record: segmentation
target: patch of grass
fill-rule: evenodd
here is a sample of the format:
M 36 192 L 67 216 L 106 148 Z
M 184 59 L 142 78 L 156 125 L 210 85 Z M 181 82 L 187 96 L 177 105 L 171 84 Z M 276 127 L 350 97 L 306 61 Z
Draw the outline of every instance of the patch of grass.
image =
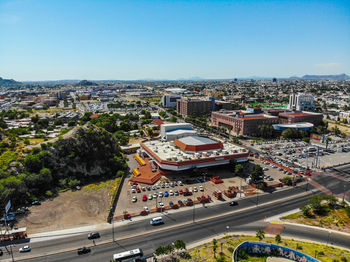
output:
M 328 262 L 333 262 L 334 259 L 338 259 L 342 257 L 350 261 L 350 252 L 346 250 L 342 250 L 334 247 L 310 242 L 298 241 L 291 239 L 287 239 L 282 237 L 282 242 L 280 245 L 288 247 L 297 250 L 299 246 L 300 251 L 304 253 L 314 257 L 316 252 L 316 258 L 321 261 Z M 241 243 L 245 241 L 259 241 L 255 236 L 242 236 L 233 235 L 229 236 L 225 236 L 224 238 L 218 239 L 218 247 L 216 252 L 217 259 L 221 250 L 221 242 L 223 249 L 224 261 L 232 261 L 232 250 Z M 213 247 L 211 242 L 196 248 L 190 250 L 190 254 L 192 257 L 193 261 L 202 261 L 215 262 L 216 258 L 214 258 Z M 249 256 L 249 259 L 239 261 L 257 261 L 255 262 L 265 261 L 264 257 Z M 276 243 L 275 239 L 271 237 L 267 237 L 262 242 L 277 244 Z M 179 260 L 183 262 L 189 260 L 183 259 Z
M 85 191 L 89 193 L 94 192 L 98 192 L 102 189 L 104 189 L 108 188 L 111 182 L 109 179 L 108 181 L 104 181 L 100 182 L 87 185 L 82 188 Z
M 73 129 L 73 127 L 68 127 L 70 128 L 62 129 L 60 132 L 60 136 L 65 134 L 69 132 L 69 131 Z
M 43 138 L 30 138 L 29 141 L 30 141 L 30 145 L 34 145 L 38 144 L 45 141 L 44 140 Z
M 6 151 L 0 155 L 0 167 L 4 170 L 6 170 L 11 162 L 16 160 L 18 156 L 16 152 L 9 150 Z
M 313 217 L 309 217 L 303 216 L 303 214 L 299 212 L 281 218 L 287 220 L 291 222 L 309 225 L 338 230 L 346 232 L 350 232 L 350 218 L 347 213 L 345 207 L 340 209 L 329 209 L 325 215 L 321 215 L 313 214 Z
M 295 214 L 291 214 L 283 217 L 280 219 L 294 219 L 303 218 L 304 216 L 302 214 L 298 213 L 293 213 Z
M 70 188 L 64 188 L 66 189 L 59 190 L 58 193 L 62 193 L 70 190 Z

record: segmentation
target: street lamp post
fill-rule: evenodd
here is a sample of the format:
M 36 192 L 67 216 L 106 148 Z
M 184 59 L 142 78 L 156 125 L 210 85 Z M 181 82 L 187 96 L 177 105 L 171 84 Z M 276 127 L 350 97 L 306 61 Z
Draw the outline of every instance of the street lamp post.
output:
M 327 246 L 330 240 L 331 231 L 329 229 L 328 233 L 327 242 Z
M 193 202 L 193 224 L 195 221 L 195 205 Z
M 229 228 L 231 227 L 227 226 L 226 227 L 227 235 L 229 231 Z

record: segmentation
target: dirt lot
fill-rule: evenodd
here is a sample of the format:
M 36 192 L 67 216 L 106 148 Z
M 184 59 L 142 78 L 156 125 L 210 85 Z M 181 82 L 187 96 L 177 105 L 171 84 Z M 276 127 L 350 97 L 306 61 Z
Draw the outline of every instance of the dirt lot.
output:
M 60 193 L 58 197 L 42 202 L 40 206 L 34 206 L 30 207 L 30 214 L 23 218 L 19 219 L 18 227 L 26 226 L 29 234 L 51 231 L 83 226 L 99 223 L 104 223 L 108 214 L 108 210 L 110 201 L 108 194 L 110 187 L 118 181 L 112 180 L 111 181 L 103 182 L 96 184 L 87 185 L 78 191 L 70 191 Z

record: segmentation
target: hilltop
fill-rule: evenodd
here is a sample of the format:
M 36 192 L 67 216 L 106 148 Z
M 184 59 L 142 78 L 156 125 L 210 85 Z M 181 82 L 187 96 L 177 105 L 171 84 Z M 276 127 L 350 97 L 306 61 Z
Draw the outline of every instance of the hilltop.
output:
M 20 86 L 23 84 L 20 82 L 18 82 L 12 79 L 4 79 L 0 77 L 0 86 L 3 87 L 11 87 Z

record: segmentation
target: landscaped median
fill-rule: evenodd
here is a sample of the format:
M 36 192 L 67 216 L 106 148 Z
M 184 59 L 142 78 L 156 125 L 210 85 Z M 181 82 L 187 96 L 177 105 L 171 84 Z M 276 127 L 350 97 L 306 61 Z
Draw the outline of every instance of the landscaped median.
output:
M 343 232 L 350 233 L 350 207 L 345 203 L 340 202 L 338 199 L 332 196 L 322 195 L 315 195 L 309 199 L 309 203 L 300 207 L 300 211 L 296 213 L 285 216 L 281 218 L 284 221 L 303 224 L 307 225 L 320 227 L 324 228 Z
M 321 261 L 330 262 L 339 261 L 350 261 L 350 251 L 336 248 L 331 246 L 285 238 L 277 237 L 266 237 L 263 235 L 257 233 L 257 236 L 239 235 L 227 235 L 219 239 L 214 239 L 210 242 L 201 245 L 201 246 L 190 249 L 189 252 L 191 259 L 182 259 L 179 261 L 202 261 L 215 262 L 220 261 L 224 262 L 232 261 L 232 255 L 235 248 L 245 241 L 262 241 L 266 243 L 276 244 L 296 250 L 313 257 Z M 266 261 L 268 256 L 263 254 L 261 255 L 254 255 L 239 251 L 240 255 L 239 261 L 242 262 L 260 262 Z

